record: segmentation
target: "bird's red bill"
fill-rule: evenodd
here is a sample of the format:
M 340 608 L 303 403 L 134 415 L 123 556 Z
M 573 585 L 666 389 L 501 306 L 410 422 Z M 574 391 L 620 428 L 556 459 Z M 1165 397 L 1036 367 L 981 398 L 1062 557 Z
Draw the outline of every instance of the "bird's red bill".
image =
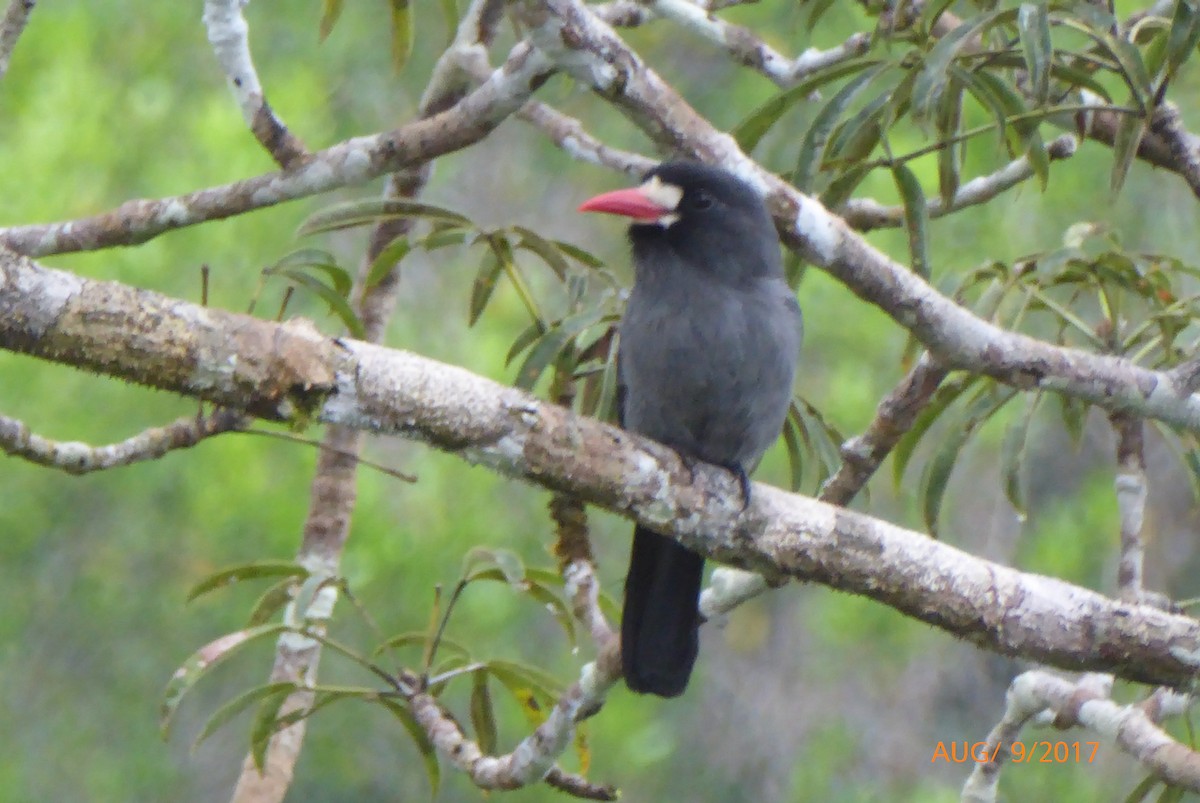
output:
M 586 201 L 578 207 L 578 211 L 587 212 L 600 212 L 625 216 L 644 222 L 655 222 L 673 210 L 663 207 L 649 198 L 638 188 L 629 188 L 604 193 Z

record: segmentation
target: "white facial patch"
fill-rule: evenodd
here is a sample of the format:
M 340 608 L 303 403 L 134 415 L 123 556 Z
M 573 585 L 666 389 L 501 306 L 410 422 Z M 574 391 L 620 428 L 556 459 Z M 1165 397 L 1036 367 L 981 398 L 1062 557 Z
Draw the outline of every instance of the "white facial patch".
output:
M 652 202 L 665 209 L 676 210 L 683 196 L 683 190 L 678 186 L 664 182 L 657 176 L 653 176 L 639 187 L 639 192 Z M 665 229 L 680 219 L 679 215 L 673 211 L 666 214 L 654 221 Z

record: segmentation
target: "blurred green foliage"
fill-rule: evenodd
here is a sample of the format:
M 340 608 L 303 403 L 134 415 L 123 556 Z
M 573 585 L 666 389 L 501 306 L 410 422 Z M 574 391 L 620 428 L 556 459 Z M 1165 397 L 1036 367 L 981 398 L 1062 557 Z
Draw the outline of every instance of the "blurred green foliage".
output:
M 180 709 L 174 737 L 164 744 L 156 729 L 159 695 L 174 669 L 202 644 L 241 626 L 262 587 L 234 587 L 185 606 L 186 590 L 221 566 L 294 557 L 307 504 L 315 450 L 250 435 L 228 435 L 153 463 L 75 479 L 10 459 L 0 463 L 0 800 L 212 800 L 227 797 L 247 746 L 245 716 L 193 751 L 188 748 L 212 710 L 267 677 L 271 651 L 262 644 L 215 670 Z M 951 801 L 968 769 L 930 762 L 938 741 L 980 740 L 998 715 L 1016 663 L 973 650 L 875 603 L 822 590 L 787 590 L 745 609 L 726 631 L 708 627 L 698 681 L 683 700 L 667 704 L 617 691 L 589 729 L 592 778 L 618 783 L 632 800 Z M 118 1 L 38 5 L 0 89 L 0 223 L 8 225 L 94 214 L 131 198 L 175 194 L 272 170 L 272 163 L 248 134 L 209 51 L 197 7 Z M 419 475 L 416 486 L 365 469 L 343 574 L 385 634 L 424 628 L 437 584 L 454 584 L 464 555 L 477 544 L 514 550 L 531 566 L 550 564 L 547 495 L 411 444 L 385 440 L 369 447 L 368 458 Z M 1027 455 L 1028 525 L 1004 501 L 997 464 L 1007 419 L 984 425 L 949 479 L 941 531 L 973 552 L 1107 591 L 1113 587 L 1117 517 L 1111 489 L 1111 441 L 1095 415 L 1076 446 L 1047 415 L 1034 422 Z M 413 3 L 414 47 L 400 73 L 381 7 L 351 2 L 319 46 L 320 3 L 285 0 L 248 6 L 256 60 L 274 109 L 313 149 L 409 120 L 446 30 L 434 3 Z M 984 206 L 928 223 L 927 248 L 932 280 L 949 293 L 972 267 L 1053 250 L 1076 221 L 1095 221 L 1118 233 L 1127 248 L 1188 258 L 1197 252 L 1194 200 L 1180 181 L 1135 164 L 1120 196 L 1109 197 L 1112 151 L 1086 143 L 1074 159 L 1054 167 L 1045 193 L 1032 182 Z M 623 240 L 609 224 L 576 219 L 574 204 L 615 178 L 571 161 L 528 130 L 510 122 L 476 149 L 440 160 L 428 198 L 493 227 L 517 224 L 594 249 L 627 281 Z M 209 304 L 244 310 L 264 268 L 300 246 L 295 227 L 335 201 L 377 196 L 377 184 L 164 235 L 139 248 L 48 258 L 49 264 L 198 301 L 202 263 L 212 269 Z M 823 274 L 809 270 L 800 286 L 808 333 L 799 389 L 842 433 L 860 432 L 901 373 L 906 333 Z M 512 382 L 522 361 L 504 367 L 511 343 L 528 325 L 527 311 L 509 283 L 501 282 L 478 325 L 467 324 L 478 253 L 444 248 L 407 266 L 388 342 Z M 397 722 L 378 707 L 342 702 L 314 717 L 289 801 L 422 800 L 429 794 L 420 757 Z M 0 409 L 50 438 L 108 442 L 196 410 L 194 403 L 0 352 Z M 569 680 L 589 653 L 576 653 L 546 610 L 499 584 L 478 584 L 465 591 L 449 632 L 479 655 L 533 663 Z M 776 92 L 773 86 L 661 22 L 627 37 L 708 118 L 729 129 Z M 1197 596 L 1191 498 L 1174 460 L 1153 462 L 1151 584 L 1178 597 Z M 1006 770 L 1002 787 L 1008 800 L 1095 801 L 1128 793 L 1141 777 L 1131 762 L 1105 747 L 1093 765 L 1025 765 Z M 868 23 L 852 4 L 833 4 L 811 34 L 802 4 L 760 4 L 727 11 L 786 53 L 834 45 Z M 558 78 L 542 93 L 614 145 L 646 150 L 629 123 Z M 799 101 L 762 140 L 755 155 L 783 173 L 796 167 L 796 148 L 821 106 Z M 592 512 L 602 580 L 616 594 L 623 576 L 626 523 Z M 875 482 L 871 511 L 915 527 L 922 521 L 915 471 L 896 488 Z M 1009 158 L 986 136 L 962 149 L 963 176 L 989 172 Z M 528 731 L 521 709 L 498 696 L 498 746 L 505 751 Z M 352 266 L 363 246 L 362 232 L 337 232 L 314 243 Z M 1192 124 L 1199 122 L 1195 71 L 1184 70 L 1170 93 Z M 904 200 L 890 170 L 867 175 L 859 191 L 889 204 Z M 908 163 L 928 196 L 935 197 L 943 164 L 933 154 Z M 289 308 L 335 333 L 341 325 L 317 299 L 297 297 Z M 871 233 L 872 243 L 907 262 L 911 243 L 904 229 Z M 329 654 L 321 667 L 325 683 L 364 682 L 361 671 Z M 345 641 L 369 639 L 366 627 L 343 602 L 333 636 Z M 925 145 L 928 132 L 913 125 L 890 133 L 895 154 Z M 480 800 L 467 781 L 447 770 L 440 800 Z M 786 485 L 787 456 L 776 448 L 757 478 Z M 283 285 L 268 284 L 258 314 L 272 315 Z M 548 788 L 505 794 L 522 801 L 562 799 Z M 986 110 L 967 105 L 962 125 L 988 123 Z M 448 694 L 456 711 L 469 709 L 465 683 Z M 536 293 L 555 293 L 553 280 L 529 273 Z

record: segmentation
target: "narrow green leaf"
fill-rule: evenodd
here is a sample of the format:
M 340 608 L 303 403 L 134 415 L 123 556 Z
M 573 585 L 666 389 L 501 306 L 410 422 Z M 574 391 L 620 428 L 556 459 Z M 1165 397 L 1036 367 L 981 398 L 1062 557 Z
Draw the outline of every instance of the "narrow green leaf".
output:
M 336 583 L 336 579 L 327 575 L 309 574 L 295 594 L 293 609 L 298 621 L 294 625 L 307 618 L 308 612 L 317 593 L 327 586 Z
M 1183 787 L 1166 784 L 1155 803 L 1181 803 L 1184 799 L 1187 790 Z
M 1060 415 L 1065 428 L 1073 443 L 1078 446 L 1082 438 L 1087 414 L 1090 409 L 1090 405 L 1074 397 L 1063 394 L 1056 394 L 1060 409 Z
M 577 633 L 575 617 L 567 604 L 560 596 L 540 582 L 527 576 L 523 590 L 532 598 L 546 608 L 555 618 L 563 629 L 573 649 L 577 645 Z
M 947 87 L 937 105 L 935 116 L 935 128 L 938 136 L 942 141 L 937 153 L 937 161 L 939 185 L 939 194 L 946 209 L 949 207 L 960 185 L 962 155 L 964 143 L 957 139 L 961 121 L 964 87 L 952 70 L 947 78 Z
M 810 31 L 815 29 L 820 20 L 832 5 L 834 0 L 814 0 L 805 3 L 809 8 L 809 13 L 806 22 L 806 28 Z
M 592 307 L 565 319 L 554 325 L 536 340 L 518 372 L 514 382 L 515 387 L 527 390 L 532 388 L 550 363 L 556 359 L 560 353 L 580 335 L 592 327 L 602 323 L 611 323 L 616 317 L 601 307 Z
M 295 286 L 309 291 L 325 302 L 330 311 L 339 319 L 353 337 L 361 338 L 364 332 L 363 325 L 344 294 L 339 293 L 336 289 L 301 271 L 290 269 L 268 269 L 265 273 L 284 276 Z
M 1053 58 L 1053 50 L 1046 2 L 1024 3 L 1020 6 L 1017 23 L 1033 96 L 1038 105 L 1043 105 L 1048 101 L 1050 84 L 1050 68 Z
M 1145 777 L 1131 792 L 1129 796 L 1125 799 L 1124 803 L 1144 803 L 1150 794 L 1161 782 L 1159 778 L 1152 774 Z
M 905 163 L 893 164 L 892 171 L 904 206 L 904 220 L 908 238 L 912 271 L 925 278 L 929 277 L 928 229 L 929 219 L 927 203 L 919 181 Z
M 794 493 L 800 489 L 803 479 L 803 448 L 798 430 L 799 426 L 790 413 L 785 420 L 783 431 L 783 436 L 788 457 L 790 473 L 790 488 Z
M 323 249 L 305 248 L 290 252 L 265 271 L 268 274 L 283 272 L 288 269 L 300 270 L 306 268 L 316 269 L 328 275 L 335 290 L 342 296 L 347 296 L 352 286 L 352 279 L 349 273 L 339 265 L 333 255 Z
M 894 483 L 898 489 L 908 464 L 916 447 L 930 427 L 944 412 L 955 401 L 965 392 L 981 380 L 980 375 L 960 375 L 944 382 L 934 394 L 928 405 L 918 415 L 909 431 L 901 437 L 892 453 Z
M 462 570 L 463 581 L 468 583 L 477 578 L 481 573 L 493 568 L 500 570 L 511 586 L 518 588 L 523 588 L 525 577 L 524 565 L 519 556 L 511 550 L 482 547 L 474 547 L 464 556 Z
M 1018 419 L 1008 427 L 1001 448 L 1001 469 L 1004 490 L 1007 500 L 1023 519 L 1027 512 L 1026 500 L 1021 481 L 1021 475 L 1028 436 L 1032 420 L 1038 406 L 1041 397 L 1039 393 L 1031 397 L 1025 409 Z
M 998 389 L 993 386 L 982 388 L 967 405 L 960 415 L 949 424 L 944 438 L 928 464 L 923 478 L 921 495 L 924 523 L 933 537 L 937 537 L 937 529 L 940 512 L 952 471 L 962 450 L 980 426 L 1006 405 L 1016 394 L 1015 390 L 1008 388 Z
M 606 265 L 602 260 L 585 250 L 565 241 L 551 240 L 551 244 L 558 250 L 586 267 L 595 268 L 602 268 Z
M 812 192 L 816 174 L 820 167 L 830 133 L 846 109 L 859 92 L 887 70 L 889 65 L 881 63 L 864 70 L 849 81 L 823 105 L 814 117 L 803 139 L 792 178 L 793 185 L 803 192 Z
M 569 269 L 566 261 L 560 248 L 553 242 L 544 238 L 536 232 L 523 226 L 512 226 L 511 230 L 520 237 L 515 248 L 527 250 L 538 256 L 555 274 L 560 281 L 565 280 Z
M 241 581 L 269 577 L 287 577 L 291 578 L 307 576 L 308 570 L 293 561 L 262 561 L 225 568 L 202 579 L 189 590 L 186 601 L 190 602 L 213 590 L 227 587 Z
M 386 651 L 414 646 L 423 649 L 429 635 L 424 631 L 408 631 L 389 637 L 378 645 L 372 652 L 372 656 L 376 657 Z M 455 657 L 469 661 L 470 653 L 467 647 L 461 643 L 443 634 L 439 648 L 442 652 L 448 649 L 455 653 Z
M 844 77 L 881 64 L 878 58 L 861 57 L 837 63 L 815 73 L 806 80 L 784 90 L 753 111 L 733 128 L 732 134 L 742 150 L 748 153 L 755 148 L 761 139 L 796 103 L 806 99 L 815 91 L 825 85 Z
M 1139 49 L 1128 41 L 1112 33 L 1117 27 L 1115 20 L 1104 11 L 1088 3 L 1076 3 L 1069 8 L 1057 7 L 1050 15 L 1051 22 L 1065 26 L 1081 32 L 1090 38 L 1117 63 L 1120 76 L 1132 93 L 1135 104 L 1142 109 L 1147 109 L 1152 99 L 1152 89 L 1151 80 Z
M 504 269 L 504 264 L 494 251 L 489 249 L 485 252 L 473 283 L 470 300 L 468 324 L 472 326 L 476 323 L 489 302 L 499 277 Z
M 1180 0 L 1176 3 L 1167 39 L 1166 54 L 1166 79 L 1171 79 L 1182 65 L 1195 51 L 1200 41 L 1200 13 L 1190 0 Z
M 240 694 L 224 704 L 210 717 L 193 743 L 193 750 L 220 728 L 251 706 L 282 693 L 283 697 L 300 688 L 294 681 L 280 681 L 254 687 Z
M 247 620 L 247 627 L 253 627 L 266 623 L 289 602 L 296 583 L 296 577 L 289 577 L 273 585 L 259 597 L 252 608 Z
M 382 220 L 402 218 L 417 218 L 456 224 L 461 227 L 474 227 L 472 221 L 459 213 L 429 204 L 399 199 L 366 199 L 335 205 L 319 211 L 304 221 L 298 229 L 298 237 L 376 223 Z
M 261 774 L 265 766 L 266 754 L 272 737 L 277 730 L 278 711 L 290 693 L 290 689 L 277 689 L 269 695 L 265 695 L 259 702 L 258 710 L 253 720 L 250 733 L 251 751 L 255 766 Z
M 494 755 L 498 739 L 497 726 L 492 698 L 488 686 L 488 669 L 481 668 L 472 673 L 473 682 L 469 708 L 471 721 L 479 748 L 486 755 Z
M 544 327 L 535 322 L 526 327 L 517 337 L 513 342 L 505 358 L 505 366 L 507 367 L 512 361 L 516 357 L 542 336 Z
M 928 119 L 945 86 L 949 67 L 965 46 L 977 35 L 981 35 L 985 29 L 1012 16 L 1016 9 L 991 12 L 972 17 L 941 38 L 925 57 L 924 65 L 914 84 L 912 96 L 913 115 L 918 119 Z
M 407 62 L 412 52 L 415 32 L 409 0 L 390 0 L 391 14 L 392 65 L 395 72 L 400 72 Z
M 820 199 L 823 205 L 830 209 L 837 209 L 849 200 L 855 191 L 872 169 L 867 165 L 861 164 L 852 166 L 843 171 L 834 178 L 820 195 Z
M 435 748 L 429 737 L 406 705 L 388 698 L 382 698 L 378 701 L 391 713 L 395 716 L 407 732 L 413 743 L 420 753 L 431 788 L 431 799 L 436 798 L 440 787 L 440 766 Z
M 260 639 L 281 633 L 289 628 L 279 624 L 272 624 L 242 630 L 227 634 L 206 644 L 190 656 L 175 672 L 165 688 L 160 709 L 160 730 L 164 738 L 168 736 L 174 714 L 189 690 L 210 670 L 246 645 Z
M 322 14 L 319 23 L 319 41 L 324 42 L 331 32 L 339 18 L 344 7 L 344 0 L 322 0 Z
M 412 244 L 405 234 L 393 240 L 382 249 L 371 265 L 365 281 L 366 289 L 375 288 L 394 268 L 398 269 L 400 262 L 411 252 Z
M 1138 149 L 1147 129 L 1146 121 L 1142 117 L 1133 115 L 1125 115 L 1119 122 L 1113 145 L 1114 159 L 1110 180 L 1110 189 L 1115 193 L 1119 193 L 1127 177 L 1129 169 L 1137 154 Z

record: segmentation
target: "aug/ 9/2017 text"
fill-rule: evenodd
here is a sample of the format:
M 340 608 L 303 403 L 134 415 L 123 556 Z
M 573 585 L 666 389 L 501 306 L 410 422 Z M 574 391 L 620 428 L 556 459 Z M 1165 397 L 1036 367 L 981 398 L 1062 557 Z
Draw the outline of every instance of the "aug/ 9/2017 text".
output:
M 1020 742 L 990 744 L 983 741 L 972 743 L 966 741 L 954 742 L 939 741 L 932 752 L 931 763 L 943 762 L 950 763 L 982 763 L 999 760 L 1002 750 L 1007 749 L 1007 754 L 1003 758 L 1014 763 L 1092 763 L 1096 756 L 1100 743 L 1096 741 L 1061 741 L 1036 741 L 1028 744 Z

